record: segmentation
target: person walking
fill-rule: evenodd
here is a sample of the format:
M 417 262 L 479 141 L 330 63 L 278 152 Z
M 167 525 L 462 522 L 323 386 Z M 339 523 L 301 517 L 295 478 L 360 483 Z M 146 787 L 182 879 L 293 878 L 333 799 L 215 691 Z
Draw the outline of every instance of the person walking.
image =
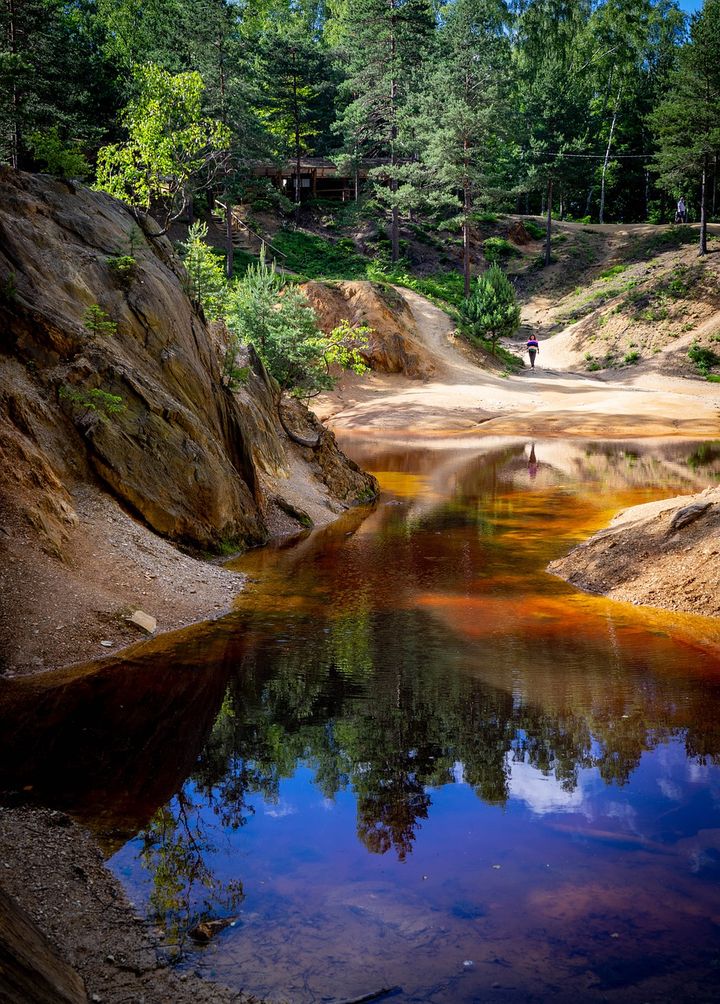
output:
M 677 204 L 676 223 L 683 223 L 683 224 L 687 222 L 687 210 L 683 195 L 679 199 Z
M 539 352 L 539 343 L 537 339 L 534 335 L 531 335 L 526 344 L 527 349 L 530 360 L 531 368 L 535 369 L 535 361 L 536 357 Z

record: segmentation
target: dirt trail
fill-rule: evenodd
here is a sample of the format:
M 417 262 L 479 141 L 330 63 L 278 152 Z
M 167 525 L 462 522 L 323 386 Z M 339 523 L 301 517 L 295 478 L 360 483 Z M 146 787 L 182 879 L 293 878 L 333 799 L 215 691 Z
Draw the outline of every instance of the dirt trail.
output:
M 536 436 L 631 438 L 650 436 L 717 436 L 720 432 L 720 397 L 716 387 L 700 380 L 685 380 L 645 374 L 610 380 L 592 377 L 565 369 L 567 363 L 561 340 L 556 349 L 552 340 L 542 344 L 538 368 L 507 377 L 491 373 L 475 364 L 461 339 L 455 339 L 453 321 L 441 310 L 415 292 L 397 288 L 409 305 L 417 322 L 417 337 L 436 362 L 435 377 L 423 383 L 403 376 L 370 373 L 362 376 L 345 376 L 333 393 L 320 398 L 315 411 L 335 429 L 346 435 L 370 435 L 393 439 L 420 436 L 472 439 L 474 435 L 510 435 L 531 433 Z

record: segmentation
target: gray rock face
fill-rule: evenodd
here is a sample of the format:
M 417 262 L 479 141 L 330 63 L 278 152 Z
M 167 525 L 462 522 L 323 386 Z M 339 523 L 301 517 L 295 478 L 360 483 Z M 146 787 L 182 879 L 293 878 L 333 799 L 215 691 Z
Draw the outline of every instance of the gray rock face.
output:
M 695 503 L 685 507 L 676 512 L 672 519 L 670 526 L 668 530 L 668 534 L 672 534 L 696 521 L 707 512 L 711 505 L 710 501 L 705 503 Z

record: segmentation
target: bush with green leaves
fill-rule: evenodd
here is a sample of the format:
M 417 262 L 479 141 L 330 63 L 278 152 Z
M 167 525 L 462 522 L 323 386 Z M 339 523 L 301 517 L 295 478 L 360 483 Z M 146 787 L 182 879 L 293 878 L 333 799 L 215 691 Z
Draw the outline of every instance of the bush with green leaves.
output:
M 66 401 L 73 410 L 81 412 L 81 419 L 91 413 L 95 413 L 105 422 L 126 409 L 122 397 L 105 391 L 100 388 L 75 388 L 64 384 L 59 391 L 59 397 L 61 401 Z
M 477 279 L 474 289 L 469 297 L 463 300 L 460 309 L 462 326 L 466 332 L 477 338 L 490 340 L 495 355 L 497 341 L 503 337 L 511 337 L 518 329 L 520 322 L 520 308 L 517 302 L 514 288 L 503 271 L 497 264 L 493 264 L 486 272 Z
M 206 241 L 208 230 L 207 225 L 199 221 L 190 226 L 187 239 L 181 243 L 181 254 L 187 275 L 185 289 L 190 298 L 201 306 L 208 320 L 215 321 L 224 317 L 227 308 L 229 292 L 222 259 Z
M 61 139 L 57 125 L 44 131 L 31 133 L 28 139 L 28 144 L 37 163 L 45 168 L 47 172 L 58 177 L 82 179 L 89 175 L 91 167 L 79 144 Z
M 249 268 L 244 278 L 236 283 L 229 295 L 226 323 L 236 342 L 229 352 L 229 361 L 234 361 L 236 344 L 247 342 L 252 344 L 272 377 L 278 382 L 281 391 L 288 391 L 300 397 L 311 396 L 334 385 L 329 366 L 335 364 L 361 372 L 364 367 L 360 351 L 366 344 L 367 329 L 357 329 L 344 322 L 327 337 L 320 331 L 314 311 L 305 294 L 282 276 L 261 255 L 261 260 Z
M 525 219 L 522 222 L 526 230 L 534 240 L 539 240 L 544 239 L 546 235 L 546 231 L 545 227 L 540 225 L 533 220 Z
M 710 348 L 695 342 L 690 347 L 688 351 L 688 357 L 695 365 L 699 373 L 708 379 L 711 375 L 710 371 L 716 366 L 720 365 L 720 355 Z
M 493 237 L 486 239 L 483 243 L 483 252 L 487 262 L 494 263 L 514 257 L 520 257 L 521 253 L 511 242 L 503 238 L 497 237 Z
M 111 337 L 117 333 L 117 325 L 103 309 L 99 304 L 92 304 L 85 312 L 83 319 L 84 325 L 87 331 L 96 336 Z
M 237 342 L 247 342 L 253 345 L 270 373 L 278 382 L 281 389 L 303 394 L 310 394 L 330 386 L 331 382 L 323 361 L 324 338 L 318 327 L 314 312 L 306 296 L 277 273 L 275 266 L 267 264 L 263 257 L 257 264 L 250 266 L 244 278 L 236 283 L 229 296 L 226 324 Z
M 137 268 L 137 260 L 131 255 L 123 254 L 107 257 L 106 261 L 111 274 L 119 285 L 126 289 L 130 287 L 135 277 Z

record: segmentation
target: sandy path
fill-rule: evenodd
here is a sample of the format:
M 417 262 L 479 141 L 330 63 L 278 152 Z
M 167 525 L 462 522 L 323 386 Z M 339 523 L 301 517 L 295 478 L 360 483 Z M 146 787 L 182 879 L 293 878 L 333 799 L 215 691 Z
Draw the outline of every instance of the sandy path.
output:
M 714 437 L 720 435 L 720 394 L 716 386 L 700 380 L 684 380 L 645 374 L 609 381 L 566 370 L 562 341 L 542 343 L 541 364 L 534 372 L 527 368 L 518 375 L 505 377 L 482 370 L 461 349 L 462 343 L 454 338 L 453 321 L 441 310 L 414 292 L 398 288 L 398 292 L 406 299 L 416 320 L 418 338 L 435 360 L 437 369 L 432 381 L 422 382 L 401 376 L 372 373 L 359 377 L 346 375 L 334 392 L 318 400 L 316 411 L 331 427 L 345 435 L 371 435 L 389 439 L 418 435 L 470 439 L 475 435 L 579 436 L 585 438 L 633 438 L 649 436 Z

